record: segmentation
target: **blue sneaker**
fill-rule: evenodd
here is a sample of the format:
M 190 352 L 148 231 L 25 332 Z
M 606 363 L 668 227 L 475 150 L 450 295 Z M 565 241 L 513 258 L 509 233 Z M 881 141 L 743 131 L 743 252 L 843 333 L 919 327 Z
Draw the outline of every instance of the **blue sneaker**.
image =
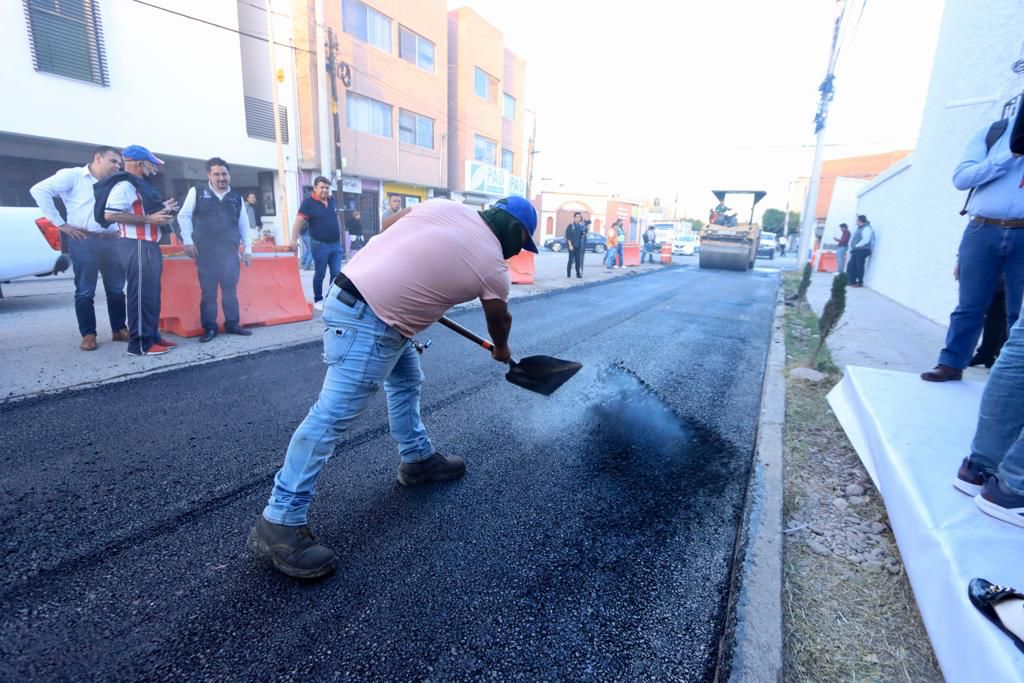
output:
M 993 474 L 968 458 L 964 459 L 958 470 L 957 475 L 953 480 L 953 484 L 956 489 L 972 497 L 980 495 L 985 483 Z
M 983 512 L 999 520 L 1024 528 L 1024 495 L 1018 494 L 1006 488 L 999 480 L 997 476 L 993 475 L 986 481 L 980 494 L 974 498 L 976 504 Z

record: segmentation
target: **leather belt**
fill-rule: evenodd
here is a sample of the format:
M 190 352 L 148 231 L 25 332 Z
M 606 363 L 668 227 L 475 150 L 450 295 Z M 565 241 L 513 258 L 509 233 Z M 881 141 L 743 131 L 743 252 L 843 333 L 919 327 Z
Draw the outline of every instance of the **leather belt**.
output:
M 978 222 L 987 225 L 1013 229 L 1014 228 L 1024 228 L 1024 219 L 995 219 L 972 215 L 969 219 L 973 222 Z
M 352 281 L 343 274 L 339 273 L 333 283 L 338 286 L 340 290 L 337 296 L 338 300 L 345 304 L 350 306 L 359 301 L 366 301 Z

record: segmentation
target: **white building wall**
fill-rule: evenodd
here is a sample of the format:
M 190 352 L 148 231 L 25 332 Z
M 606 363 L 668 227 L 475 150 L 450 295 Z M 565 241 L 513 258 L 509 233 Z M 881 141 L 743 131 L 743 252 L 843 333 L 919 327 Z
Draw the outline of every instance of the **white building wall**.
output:
M 171 9 L 173 13 L 134 2 L 98 0 L 109 79 L 108 87 L 34 70 L 28 28 L 21 1 L 0 2 L 0 25 L 5 27 L 0 45 L 0 90 L 5 104 L 0 109 L 0 132 L 96 145 L 144 145 L 155 153 L 203 160 L 220 155 L 233 164 L 277 170 L 275 143 L 249 137 L 246 133 L 240 39 L 236 0 L 147 0 L 151 4 Z M 289 47 L 277 47 L 277 66 L 284 69 L 286 79 L 279 86 L 280 104 L 288 108 L 291 145 L 286 146 L 285 167 L 292 213 L 297 207 L 296 152 L 298 112 L 294 109 L 293 60 Z M 276 42 L 288 44 L 291 39 L 290 3 L 276 2 L 275 15 Z
M 1024 0 L 947 0 L 917 146 L 909 162 L 898 165 L 875 180 L 860 194 L 858 208 L 879 230 L 878 251 L 870 260 L 865 282 L 874 289 L 940 323 L 945 323 L 957 300 L 957 288 L 951 276 L 965 220 L 958 215 L 966 195 L 953 187 L 951 177 L 971 134 L 1000 117 L 1003 104 L 1024 88 L 1024 80 L 1010 69 L 1014 61 L 1021 58 L 1024 33 Z

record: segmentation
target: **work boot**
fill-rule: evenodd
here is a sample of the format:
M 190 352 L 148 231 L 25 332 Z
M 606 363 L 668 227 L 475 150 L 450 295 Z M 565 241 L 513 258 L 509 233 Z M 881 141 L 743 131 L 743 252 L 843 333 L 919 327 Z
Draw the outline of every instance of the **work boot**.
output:
M 323 577 L 333 572 L 337 561 L 337 556 L 332 550 L 316 542 L 308 526 L 287 526 L 269 522 L 260 514 L 249 536 L 246 547 L 256 555 L 270 559 L 276 568 L 290 577 L 310 579 Z
M 97 341 L 97 334 L 87 334 L 82 337 L 80 345 L 80 349 L 84 351 L 92 351 L 96 350 L 98 346 Z
M 126 327 L 121 329 L 113 332 L 112 335 L 112 341 L 117 342 L 130 342 L 131 338 L 130 332 Z
M 958 381 L 962 379 L 962 370 L 939 364 L 933 370 L 920 374 L 921 379 L 931 382 L 935 382 Z
M 397 478 L 400 484 L 407 486 L 412 486 L 426 483 L 456 480 L 465 474 L 465 463 L 463 458 L 456 456 L 447 457 L 436 451 L 432 456 L 426 459 L 414 462 L 404 462 L 399 465 Z

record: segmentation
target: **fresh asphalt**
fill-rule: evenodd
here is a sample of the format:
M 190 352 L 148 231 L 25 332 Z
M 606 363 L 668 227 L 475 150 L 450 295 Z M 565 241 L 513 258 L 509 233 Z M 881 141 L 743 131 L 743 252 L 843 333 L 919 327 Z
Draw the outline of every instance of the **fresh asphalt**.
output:
M 437 325 L 419 337 L 434 343 L 424 354 L 423 418 L 439 451 L 465 456 L 468 474 L 457 483 L 407 490 L 395 483 L 397 455 L 389 437 L 383 396 L 378 396 L 339 445 L 322 476 L 310 519 L 319 540 L 340 553 L 337 574 L 319 582 L 293 581 L 245 552 L 245 538 L 266 497 L 289 438 L 318 394 L 323 374 L 319 342 L 0 407 L 2 486 L 0 501 L 0 680 L 694 680 L 710 680 L 718 659 L 735 541 L 755 440 L 760 391 L 778 281 L 775 272 L 715 272 L 672 268 L 513 302 L 512 350 L 519 356 L 542 353 L 583 361 L 584 370 L 552 397 L 537 396 L 504 382 L 501 367 L 483 351 Z M 485 331 L 482 313 L 476 308 L 453 316 L 465 326 Z

